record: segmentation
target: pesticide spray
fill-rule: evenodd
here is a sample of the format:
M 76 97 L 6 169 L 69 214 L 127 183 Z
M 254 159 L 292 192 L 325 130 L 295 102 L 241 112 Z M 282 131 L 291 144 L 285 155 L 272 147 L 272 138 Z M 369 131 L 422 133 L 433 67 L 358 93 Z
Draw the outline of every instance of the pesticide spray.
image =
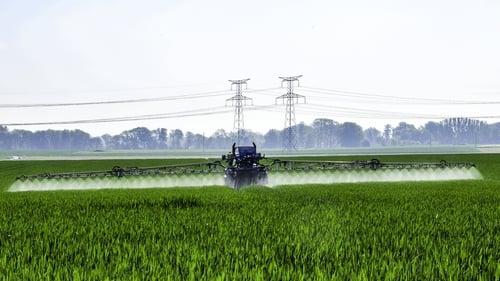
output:
M 211 174 L 197 175 L 188 174 L 184 175 L 155 176 L 127 177 L 86 178 L 74 179 L 42 179 L 21 181 L 17 181 L 11 185 L 8 191 L 12 192 L 29 191 L 44 191 L 67 190 L 86 190 L 109 189 L 130 189 L 153 188 L 188 187 L 198 187 L 207 186 L 224 185 L 224 178 L 217 174 Z
M 472 168 L 450 168 L 444 169 L 440 168 L 418 169 L 377 170 L 339 171 L 308 171 L 274 172 L 270 173 L 266 186 L 271 187 L 286 185 L 315 184 L 356 183 L 368 182 L 435 181 L 466 180 L 477 180 L 482 179 L 481 173 L 474 167 Z M 102 178 L 60 179 L 42 179 L 26 181 L 17 181 L 9 188 L 9 192 L 32 191 L 78 190 L 117 189 L 165 188 L 178 187 L 188 187 L 221 186 L 225 184 L 224 179 L 220 174 L 213 174 L 195 175 L 187 174 L 183 175 L 128 177 L 117 178 L 111 177 Z
M 345 183 L 379 182 L 428 181 L 472 180 L 482 179 L 481 173 L 474 167 L 471 168 L 445 168 L 409 169 L 362 170 L 320 171 L 305 171 L 283 172 L 278 172 L 270 174 L 268 184 L 271 188 L 282 185 L 301 184 L 322 184 Z

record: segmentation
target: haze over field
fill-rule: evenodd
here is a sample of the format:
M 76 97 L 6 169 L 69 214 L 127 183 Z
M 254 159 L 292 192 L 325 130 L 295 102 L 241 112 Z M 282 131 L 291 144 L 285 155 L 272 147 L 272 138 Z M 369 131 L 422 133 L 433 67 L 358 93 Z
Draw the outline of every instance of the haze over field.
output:
M 284 105 L 275 105 L 275 98 L 285 93 L 278 76 L 302 75 L 300 88 L 295 89 L 296 93 L 306 96 L 307 104 L 296 105 L 296 122 L 310 123 L 317 118 L 330 118 L 338 122 L 353 121 L 367 128 L 373 126 L 382 131 L 384 124 L 396 125 L 402 120 L 419 126 L 430 120 L 438 121 L 450 117 L 471 117 L 492 123 L 500 121 L 498 110 L 500 87 L 500 17 L 500 2 L 490 0 L 472 1 L 367 1 L 232 1 L 101 1 L 93 0 L 81 2 L 20 0 L 0 2 L 0 121 L 10 129 L 81 129 L 96 136 L 106 133 L 115 134 L 139 126 L 174 129 L 210 134 L 220 128 L 232 131 L 234 111 L 230 104 L 226 107 L 224 101 L 234 95 L 227 80 L 249 78 L 248 89 L 243 94 L 253 99 L 253 105 L 244 109 L 245 129 L 264 133 L 271 128 L 283 129 L 285 120 Z

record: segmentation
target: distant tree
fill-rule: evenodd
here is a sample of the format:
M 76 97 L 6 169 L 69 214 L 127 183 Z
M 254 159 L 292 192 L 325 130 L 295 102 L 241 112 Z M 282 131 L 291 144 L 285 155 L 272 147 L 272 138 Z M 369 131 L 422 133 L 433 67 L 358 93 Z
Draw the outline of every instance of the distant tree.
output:
M 112 136 L 109 134 L 105 134 L 101 136 L 101 137 L 103 144 L 103 149 L 112 149 L 111 144 Z
M 34 150 L 38 149 L 35 142 L 33 140 L 33 132 L 25 130 L 14 130 L 10 133 L 11 135 L 11 139 L 13 140 L 11 143 L 11 149 L 16 150 Z
M 229 135 L 233 142 L 239 142 L 240 145 L 246 145 L 251 144 L 253 140 L 251 131 L 243 129 L 240 129 L 239 134 L 239 136 L 237 132 L 231 132 Z M 238 138 L 238 136 L 239 137 L 239 141 Z
M 473 144 L 500 143 L 500 123 L 495 123 L 490 125 L 483 121 L 462 117 L 444 119 L 439 122 L 429 121 L 422 127 L 417 128 L 413 125 L 402 121 L 394 128 L 390 125 L 385 125 L 383 133 L 374 128 L 369 128 L 364 131 L 357 123 L 347 122 L 340 125 L 331 119 L 321 118 L 315 119 L 310 126 L 302 122 L 294 127 L 297 148 L 320 148 L 338 146 L 358 146 L 408 144 Z M 17 130 L 9 131 L 6 126 L 0 126 L 0 150 L 49 150 L 122 149 L 226 149 L 231 146 L 235 138 L 235 132 L 228 133 L 221 128 L 207 138 L 202 135 L 188 132 L 184 135 L 181 129 L 171 130 L 169 134 L 167 129 L 161 128 L 150 131 L 144 127 L 135 128 L 113 136 L 108 134 L 98 137 L 92 137 L 87 133 L 81 130 L 46 130 L 33 132 L 25 130 Z M 263 135 L 249 130 L 242 130 L 240 144 L 245 145 L 255 141 L 260 147 L 271 148 L 283 147 L 286 134 L 288 127 L 282 131 L 273 128 Z
M 428 141 L 426 143 L 430 145 L 431 145 L 435 142 L 442 142 L 441 138 L 441 134 L 442 128 L 441 124 L 436 122 L 430 121 L 431 122 L 427 122 L 424 126 L 424 133 Z
M 315 140 L 314 131 L 312 127 L 304 124 L 304 122 L 302 122 L 294 126 L 296 144 L 296 148 L 309 148 L 314 146 Z M 286 144 L 287 140 L 286 131 L 289 128 L 285 128 L 282 135 L 284 144 Z
M 105 145 L 104 140 L 100 137 L 94 137 L 89 140 L 88 147 L 89 148 L 93 150 L 101 150 L 105 149 Z
M 487 122 L 482 122 L 476 130 L 475 135 L 475 144 L 490 144 L 499 143 L 494 140 L 495 133 L 494 126 L 492 126 L 486 123 Z
M 132 130 L 132 134 L 136 137 L 138 143 L 139 149 L 152 149 L 156 147 L 155 142 L 152 136 L 152 132 L 148 129 L 144 127 L 139 127 Z
M 392 131 L 392 138 L 397 142 L 395 143 L 405 145 L 412 144 L 420 144 L 420 140 L 421 138 L 419 130 L 413 125 L 405 122 L 400 122 Z
M 204 136 L 200 134 L 195 134 L 191 132 L 188 131 L 185 135 L 184 138 L 184 149 L 204 149 Z
M 126 131 L 124 131 L 118 136 L 120 136 L 121 144 L 121 149 L 137 149 L 139 148 L 137 140 L 135 136 L 130 129 Z
M 167 129 L 163 128 L 159 128 L 150 132 L 153 139 L 155 149 L 165 149 L 167 148 L 167 144 L 168 136 Z
M 298 145 L 299 141 L 298 140 L 299 138 L 298 133 L 297 126 L 293 126 L 295 127 L 287 127 L 283 129 L 281 134 L 282 138 L 281 148 L 293 148 L 293 147 Z M 302 140 L 302 135 L 301 138 Z
M 192 140 L 192 144 L 191 144 L 193 149 L 200 149 L 204 150 L 205 148 L 206 139 L 204 135 L 200 134 L 194 134 Z
M 153 140 L 151 133 L 148 128 L 142 127 L 138 127 L 131 130 L 123 131 L 117 138 L 113 137 L 114 148 L 125 149 L 150 149 L 154 147 Z
M 194 134 L 191 132 L 189 131 L 185 133 L 184 138 L 184 143 L 183 148 L 186 149 L 193 149 Z
M 489 125 L 489 135 L 486 142 L 484 143 L 496 143 L 496 144 L 500 143 L 500 122 L 498 123 L 496 123 Z
M 264 142 L 264 138 L 261 134 L 254 132 L 250 130 L 241 130 L 240 135 L 240 145 L 250 145 L 254 142 L 259 145 L 263 144 Z
M 171 130 L 169 134 L 169 141 L 170 143 L 169 148 L 172 149 L 182 149 L 182 146 L 184 135 L 181 129 L 174 129 L 176 130 Z
M 87 133 L 81 130 L 76 129 L 78 130 L 74 130 L 67 132 L 65 132 L 68 138 L 65 143 L 69 144 L 65 147 L 70 150 L 81 150 L 94 149 L 98 149 L 102 148 L 102 146 L 100 138 L 94 138 L 94 139 Z
M 281 137 L 281 133 L 280 131 L 275 129 L 270 129 L 264 136 L 264 145 L 262 145 L 266 148 L 280 148 L 282 144 Z
M 383 141 L 382 137 L 382 133 L 377 129 L 373 127 L 371 127 L 363 131 L 364 132 L 365 140 L 368 141 L 368 146 L 372 146 L 381 145 Z
M 10 150 L 11 148 L 11 137 L 8 128 L 5 126 L 0 126 L 0 149 L 5 150 Z
M 52 147 L 53 139 L 51 136 L 51 131 L 53 130 L 48 130 L 46 131 L 38 131 L 34 132 L 33 139 L 33 141 L 37 148 L 35 149 L 40 150 L 46 150 L 53 149 Z
M 223 129 L 218 129 L 209 137 L 208 141 L 207 148 L 216 149 L 226 149 L 232 145 L 232 141 L 233 141 L 232 137 Z
M 344 122 L 346 123 L 342 123 L 339 127 L 339 135 L 338 135 L 341 146 L 346 147 L 360 147 L 364 138 L 363 131 L 362 127 L 355 123 L 351 122 Z
M 319 148 L 325 148 L 334 147 L 337 143 L 336 131 L 338 126 L 338 123 L 330 119 L 324 118 L 314 119 L 312 126 L 315 137 L 315 142 L 314 147 Z
M 392 126 L 390 124 L 386 124 L 384 127 L 383 136 L 384 145 L 391 145 L 392 135 Z
M 489 135 L 487 124 L 483 121 L 467 118 L 458 117 L 456 118 L 449 118 L 442 121 L 441 122 L 444 134 L 448 137 L 449 142 L 452 144 L 472 144 L 476 143 L 480 141 L 479 136 L 485 135 Z

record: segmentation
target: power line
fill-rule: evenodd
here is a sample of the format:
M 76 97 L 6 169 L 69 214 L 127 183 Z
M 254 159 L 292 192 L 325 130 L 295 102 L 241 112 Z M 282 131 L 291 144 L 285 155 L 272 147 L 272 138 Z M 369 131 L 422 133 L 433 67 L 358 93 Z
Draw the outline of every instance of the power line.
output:
M 0 95 L 8 94 L 15 95 L 23 95 L 30 94 L 34 95 L 49 94 L 57 94 L 64 95 L 75 94 L 98 93 L 121 92 L 140 91 L 149 90 L 168 89 L 179 88 L 191 86 L 197 86 L 206 85 L 210 83 L 200 83 L 202 84 L 191 85 L 163 86 L 148 86 L 138 87 L 116 88 L 93 89 L 81 90 L 57 90 L 41 92 L 22 91 L 20 92 L 0 92 Z
M 287 93 L 276 98 L 274 105 L 253 106 L 252 99 L 242 95 L 242 86 L 250 79 L 236 80 L 231 80 L 231 90 L 236 90 L 236 95 L 226 100 L 226 107 L 230 101 L 235 108 L 233 128 L 237 133 L 239 143 L 239 132 L 244 129 L 243 106 L 247 106 L 247 102 L 252 104 L 247 110 L 261 110 L 277 112 L 276 105 L 280 99 L 286 105 L 285 122 L 285 129 L 290 128 L 285 140 L 285 148 L 292 150 L 295 146 L 295 132 L 291 131 L 295 128 L 295 104 L 301 101 L 305 102 L 305 96 L 299 95 L 293 92 L 294 82 L 298 85 L 300 76 L 282 77 L 281 89 L 287 82 Z M 338 97 L 354 100 L 358 104 L 389 103 L 404 104 L 469 105 L 481 105 L 500 104 L 500 101 L 475 101 L 409 97 L 400 97 L 388 95 L 361 93 L 363 92 L 337 90 L 308 87 L 301 87 L 305 92 L 314 93 L 314 100 L 337 101 Z M 420 119 L 445 119 L 451 117 L 447 115 L 389 111 L 385 110 L 364 109 L 359 107 L 346 107 L 314 103 L 310 103 L 297 111 L 316 116 L 320 114 L 338 117 L 345 117 L 379 119 L 393 119 L 397 118 Z M 30 122 L 16 122 L 1 124 L 7 126 L 23 126 L 106 123 L 175 118 L 220 114 L 230 112 L 230 110 L 212 107 L 208 108 L 167 113 L 95 119 L 88 119 L 68 121 Z M 210 91 L 179 95 L 147 98 L 84 102 L 58 103 L 0 104 L 0 108 L 18 108 L 86 106 L 108 104 L 118 104 L 200 99 L 225 95 L 229 92 L 225 91 Z M 245 89 L 245 92 L 250 92 L 258 95 L 275 96 L 277 87 L 261 89 Z M 500 116 L 483 114 L 478 116 L 463 116 L 468 118 L 487 119 L 498 119 Z
M 428 114 L 409 112 L 402 112 L 362 109 L 349 107 L 333 106 L 320 104 L 308 103 L 304 107 L 300 112 L 313 115 L 323 114 L 326 115 L 332 115 L 336 117 L 346 117 L 368 119 L 394 119 L 398 118 L 407 119 L 446 119 L 457 115 L 432 114 Z M 462 116 L 465 117 L 479 119 L 493 119 L 500 118 L 500 116 L 490 115 L 472 115 L 468 116 Z
M 388 95 L 376 94 L 371 94 L 354 91 L 339 90 L 331 89 L 318 88 L 303 86 L 302 88 L 306 91 L 315 93 L 324 94 L 330 94 L 347 98 L 360 100 L 361 98 L 364 102 L 368 102 L 367 100 L 371 100 L 369 102 L 386 103 L 390 102 L 395 103 L 417 103 L 426 104 L 447 105 L 451 104 L 456 105 L 475 105 L 496 104 L 500 104 L 500 101 L 482 101 L 464 100 L 442 99 L 430 98 L 408 97 L 404 97 Z
M 268 94 L 268 95 L 274 91 L 276 91 L 282 89 L 281 87 L 275 87 L 271 88 L 257 89 L 248 88 L 244 89 L 247 90 L 244 92 L 248 93 L 263 94 L 269 93 Z
M 109 104 L 118 104 L 137 103 L 152 102 L 167 101 L 178 100 L 197 99 L 211 97 L 221 96 L 227 94 L 227 90 L 222 91 L 213 91 L 184 95 L 180 95 L 165 97 L 155 97 L 151 98 L 131 99 L 118 100 L 100 101 L 82 102 L 64 103 L 44 103 L 22 104 L 0 104 L 0 108 L 24 108 L 47 107 L 55 107 L 78 106 L 100 105 Z
M 202 99 L 205 98 L 223 96 L 228 94 L 228 90 L 221 90 L 217 91 L 211 91 L 195 93 L 191 94 L 168 96 L 147 98 L 133 99 L 93 101 L 87 102 L 56 103 L 34 103 L 4 104 L 0 104 L 0 108 L 31 108 L 54 107 L 82 106 L 116 104 L 138 103 L 167 101 L 180 100 Z M 251 89 L 246 92 L 250 92 L 260 94 L 264 93 L 268 91 L 279 89 L 280 88 L 266 88 L 264 89 Z
M 224 114 L 231 112 L 232 110 L 223 106 L 218 107 L 214 107 L 168 113 L 129 116 L 109 118 L 85 119 L 80 120 L 60 121 L 32 122 L 13 122 L 0 124 L 2 126 L 28 126 L 51 125 L 61 125 L 84 124 L 112 123 L 119 122 L 139 121 L 148 120 L 156 120 L 176 118 L 191 117 Z M 246 110 L 252 111 L 261 110 L 265 110 L 276 106 L 273 104 L 269 105 L 255 106 L 250 107 Z
M 151 114 L 145 115 L 140 115 L 120 117 L 110 118 L 88 119 L 79 120 L 63 121 L 32 122 L 21 122 L 5 123 L 0 125 L 7 126 L 28 126 L 51 125 L 59 125 L 82 124 L 112 123 L 119 122 L 139 121 L 146 120 L 152 120 L 165 119 L 187 117 L 203 116 L 221 114 L 227 113 L 231 111 L 223 107 L 212 107 L 200 109 L 184 111 L 169 113 Z
M 311 113 L 317 114 L 319 113 L 323 114 L 332 115 L 339 117 L 341 116 L 346 117 L 369 119 L 384 119 L 405 118 L 422 119 L 426 118 L 428 119 L 432 119 L 447 118 L 443 115 L 427 114 L 418 113 L 402 112 L 387 111 L 364 109 L 348 107 L 336 106 L 330 106 L 319 104 L 313 104 L 309 103 L 309 104 L 305 106 L 307 111 L 308 108 Z
M 32 126 L 55 125 L 90 124 L 124 122 L 150 120 L 156 120 L 178 118 L 226 114 L 233 110 L 222 107 L 214 107 L 168 113 L 128 116 L 122 117 L 61 121 L 31 122 L 16 122 L 0 124 L 3 126 Z M 319 104 L 309 103 L 302 108 L 297 110 L 304 114 L 315 116 L 319 114 L 326 115 L 333 115 L 336 117 L 349 117 L 365 119 L 392 119 L 396 118 L 417 119 L 446 119 L 454 116 L 424 114 L 418 113 L 406 113 L 386 111 L 368 110 L 346 107 L 333 107 Z M 281 112 L 277 109 L 275 104 L 268 104 L 270 105 L 251 106 L 246 109 L 249 111 L 258 111 L 260 110 L 274 112 Z M 474 119 L 499 119 L 500 115 L 476 115 L 472 116 L 463 116 Z

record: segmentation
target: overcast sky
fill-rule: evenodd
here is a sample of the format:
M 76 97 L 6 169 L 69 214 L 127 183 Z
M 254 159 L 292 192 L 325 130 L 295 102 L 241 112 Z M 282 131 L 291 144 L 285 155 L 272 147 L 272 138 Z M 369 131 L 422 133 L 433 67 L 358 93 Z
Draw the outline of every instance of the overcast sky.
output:
M 264 133 L 271 128 L 283 129 L 285 120 L 285 106 L 273 106 L 276 97 L 285 93 L 278 76 L 303 75 L 296 93 L 306 96 L 306 105 L 296 105 L 296 122 L 310 123 L 315 118 L 330 118 L 340 122 L 354 121 L 366 128 L 372 126 L 382 130 L 384 124 L 397 125 L 401 120 L 420 125 L 430 120 L 458 116 L 481 118 L 489 123 L 500 122 L 500 0 L 431 0 L 409 1 L 394 0 L 314 1 L 260 1 L 95 0 L 75 1 L 0 0 L 0 124 L 19 124 L 123 118 L 144 119 L 146 114 L 153 119 L 109 123 L 20 126 L 9 125 L 10 129 L 82 129 L 94 135 L 109 133 L 115 134 L 141 125 L 152 129 L 160 127 L 210 134 L 220 127 L 230 132 L 233 128 L 233 109 L 224 101 L 234 95 L 227 80 L 249 78 L 247 96 L 253 99 L 253 107 L 244 108 L 245 129 Z M 67 103 L 91 102 L 86 105 L 67 105 Z M 62 106 L 42 106 L 56 103 Z

